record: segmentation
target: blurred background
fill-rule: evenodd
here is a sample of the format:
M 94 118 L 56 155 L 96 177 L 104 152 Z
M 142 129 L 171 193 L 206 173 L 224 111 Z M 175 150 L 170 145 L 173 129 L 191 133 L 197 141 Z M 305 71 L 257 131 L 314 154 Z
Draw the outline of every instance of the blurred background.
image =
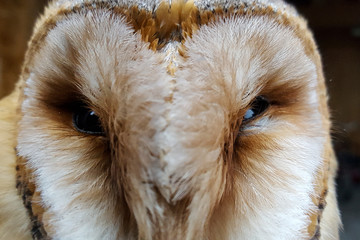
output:
M 334 144 L 339 162 L 339 170 L 337 182 L 338 186 L 338 195 L 344 226 L 341 236 L 341 240 L 360 240 L 360 234 L 360 0 L 287 0 L 297 7 L 298 11 L 308 20 L 309 25 L 313 32 L 323 58 L 323 65 L 330 97 L 330 106 L 332 113 L 334 129 L 333 134 Z M 0 0 L 0 98 L 11 92 L 18 78 L 27 43 L 31 35 L 34 22 L 41 12 L 48 1 L 44 0 Z

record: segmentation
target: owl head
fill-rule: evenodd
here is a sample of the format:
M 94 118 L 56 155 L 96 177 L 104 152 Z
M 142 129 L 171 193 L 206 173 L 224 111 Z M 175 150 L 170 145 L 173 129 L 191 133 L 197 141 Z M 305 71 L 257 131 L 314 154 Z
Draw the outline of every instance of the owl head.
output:
M 330 157 L 332 153 L 329 134 L 330 127 L 321 62 L 314 42 L 303 19 L 289 6 L 281 1 L 91 1 L 83 0 L 73 1 L 60 0 L 52 2 L 37 24 L 26 56 L 20 83 L 22 92 L 17 150 L 22 195 L 31 203 L 29 213 L 36 227 L 32 236 L 57 239 L 310 239 L 319 235 L 319 226 L 326 192 Z

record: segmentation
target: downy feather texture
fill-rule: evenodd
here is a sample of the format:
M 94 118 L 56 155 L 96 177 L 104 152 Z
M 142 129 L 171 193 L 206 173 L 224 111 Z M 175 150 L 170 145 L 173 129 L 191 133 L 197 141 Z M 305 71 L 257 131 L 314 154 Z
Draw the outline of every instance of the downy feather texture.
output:
M 331 144 L 329 112 L 320 56 L 306 23 L 291 6 L 281 1 L 260 0 L 226 1 L 171 1 L 59 0 L 51 2 L 37 23 L 28 49 L 17 89 L 12 95 L 0 101 L 1 142 L 0 223 L 0 240 L 14 236 L 18 239 L 206 239 L 273 240 L 310 239 L 337 240 L 340 223 L 334 184 L 337 166 Z M 103 130 L 103 135 L 79 131 L 73 116 L 84 106 L 95 113 Z M 255 108 L 258 98 L 268 105 L 249 120 L 245 116 Z

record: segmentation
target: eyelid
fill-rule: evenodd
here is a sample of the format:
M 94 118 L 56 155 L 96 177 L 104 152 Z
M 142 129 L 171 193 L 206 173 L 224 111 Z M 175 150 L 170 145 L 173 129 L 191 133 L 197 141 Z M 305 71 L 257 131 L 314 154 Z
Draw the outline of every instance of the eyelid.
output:
M 254 112 L 251 108 L 249 109 L 245 112 L 244 119 L 251 119 L 254 113 Z M 250 115 L 252 116 L 249 116 Z

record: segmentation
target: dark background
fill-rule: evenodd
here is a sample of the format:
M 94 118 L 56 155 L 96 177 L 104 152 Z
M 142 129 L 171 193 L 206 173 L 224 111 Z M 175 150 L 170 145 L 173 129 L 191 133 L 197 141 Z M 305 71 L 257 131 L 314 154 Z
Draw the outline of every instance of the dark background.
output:
M 309 25 L 313 32 L 323 58 L 324 70 L 330 97 L 330 104 L 333 120 L 333 134 L 334 144 L 339 161 L 338 188 L 338 196 L 344 225 L 344 229 L 341 235 L 341 240 L 355 240 L 360 239 L 360 109 L 360 0 L 287 0 L 296 6 L 298 10 L 308 21 Z M 27 42 L 31 34 L 34 22 L 41 12 L 48 0 L 0 0 L 0 98 L 10 93 L 18 77 Z

